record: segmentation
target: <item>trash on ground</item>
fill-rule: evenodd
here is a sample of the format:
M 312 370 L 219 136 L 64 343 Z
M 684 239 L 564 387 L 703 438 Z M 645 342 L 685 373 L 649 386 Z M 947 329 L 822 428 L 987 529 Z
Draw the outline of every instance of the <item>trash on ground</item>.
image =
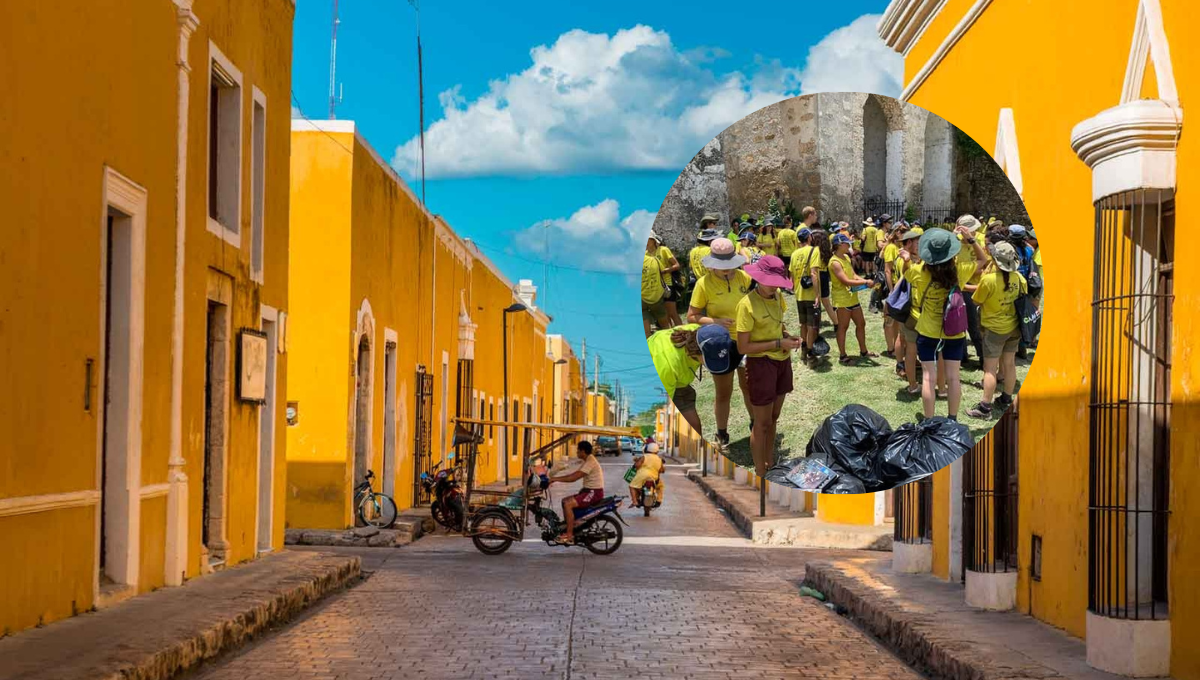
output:
M 825 595 L 819 591 L 807 586 L 804 586 L 799 589 L 799 593 L 803 596 L 811 597 L 820 601 L 825 601 L 826 599 Z

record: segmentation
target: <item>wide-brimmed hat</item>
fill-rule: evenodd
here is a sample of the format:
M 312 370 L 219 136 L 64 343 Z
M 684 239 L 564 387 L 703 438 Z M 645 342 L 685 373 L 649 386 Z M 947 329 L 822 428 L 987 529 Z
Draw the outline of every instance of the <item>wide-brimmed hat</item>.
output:
M 757 237 L 753 230 L 748 229 L 742 231 L 738 236 L 738 241 L 744 240 L 748 240 L 752 242 L 757 242 Z
M 699 232 L 697 239 L 702 242 L 710 242 L 721 237 L 721 233 L 717 229 L 713 229 L 705 229 Z
M 1002 241 L 990 246 L 990 250 L 994 260 L 999 268 L 1003 271 L 1010 272 L 1017 270 L 1019 267 L 1019 260 L 1015 248 L 1008 242 Z
M 922 236 L 923 232 L 919 228 L 915 228 L 908 231 L 900 237 L 900 241 L 903 242 L 909 241 L 914 239 L 918 239 Z
M 713 222 L 715 223 L 720 221 L 720 217 L 713 213 L 706 213 L 700 220 L 700 225 L 702 225 L 706 222 Z
M 1025 236 L 1027 232 L 1026 228 L 1023 225 L 1013 224 L 1008 226 L 1009 233 L 1014 235 Z
M 661 243 L 661 239 L 656 232 L 652 230 L 647 238 L 657 242 Z
M 961 242 L 950 232 L 944 229 L 932 229 L 922 234 L 919 244 L 919 253 L 922 260 L 930 265 L 937 265 L 953 259 L 961 249 Z
M 965 227 L 974 234 L 982 225 L 978 219 L 969 214 L 964 214 L 957 219 L 956 226 Z
M 732 364 L 736 349 L 736 343 L 731 336 L 728 330 L 718 324 L 702 325 L 696 332 L 696 339 L 701 351 L 703 364 L 713 375 L 723 375 L 729 373 L 735 368 Z
M 745 267 L 744 271 L 755 281 L 761 285 L 779 288 L 792 289 L 793 285 L 791 277 L 788 270 L 780 258 L 772 255 L 768 255 L 761 258 L 756 262 Z
M 748 230 L 752 230 L 755 226 L 755 225 L 747 221 L 743 221 L 737 225 L 737 229 L 739 233 Z
M 736 252 L 733 242 L 726 238 L 722 237 L 714 239 L 710 246 L 710 253 L 701 259 L 701 264 L 708 269 L 722 270 L 735 269 L 746 263 L 747 258 Z
M 1037 240 L 1036 234 L 1033 228 L 1028 228 L 1026 231 L 1026 240 Z
M 851 244 L 852 240 L 846 235 L 842 233 L 838 233 L 833 236 L 831 242 L 834 247 L 844 244 Z
M 884 224 L 893 221 L 893 217 L 889 214 L 885 213 L 879 217 L 879 223 Z
M 770 217 L 765 221 L 764 226 L 778 226 L 778 222 L 774 217 Z

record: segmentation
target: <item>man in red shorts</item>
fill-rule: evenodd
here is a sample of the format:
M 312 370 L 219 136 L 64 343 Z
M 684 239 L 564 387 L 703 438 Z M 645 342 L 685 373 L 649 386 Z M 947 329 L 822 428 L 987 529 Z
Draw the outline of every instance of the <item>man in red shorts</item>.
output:
M 602 468 L 596 457 L 592 455 L 593 447 L 589 441 L 579 441 L 577 447 L 577 457 L 584 462 L 576 471 L 563 475 L 550 477 L 550 481 L 567 483 L 582 479 L 583 483 L 580 492 L 563 500 L 562 505 L 566 525 L 566 529 L 559 541 L 569 544 L 574 542 L 575 508 L 586 508 L 596 504 L 604 497 L 604 485 Z

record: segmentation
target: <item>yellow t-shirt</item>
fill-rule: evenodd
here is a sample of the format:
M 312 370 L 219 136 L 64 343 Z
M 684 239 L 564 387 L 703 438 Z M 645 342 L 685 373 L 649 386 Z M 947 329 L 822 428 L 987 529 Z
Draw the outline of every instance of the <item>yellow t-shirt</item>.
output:
M 790 264 L 790 270 L 793 283 L 793 290 L 797 292 L 801 301 L 815 301 L 820 286 L 819 275 L 812 275 L 811 270 L 814 268 L 821 269 L 823 265 L 820 252 L 816 246 L 808 245 L 800 248 L 794 252 Z M 805 290 L 800 284 L 800 278 L 806 274 L 812 277 L 813 285 Z
M 979 274 L 976 265 L 975 251 L 970 245 L 962 242 L 962 238 L 960 235 L 959 240 L 962 246 L 955 258 L 955 263 L 957 271 L 959 286 L 965 285 L 973 279 L 977 279 Z
M 762 251 L 764 255 L 777 255 L 776 245 L 777 237 L 764 232 L 764 233 L 758 236 L 757 243 L 757 247 Z
M 707 274 L 708 270 L 702 263 L 702 259 L 711 253 L 711 247 L 706 245 L 699 245 L 692 248 L 689 254 L 689 266 L 694 276 L 698 280 Z
M 726 281 L 711 272 L 697 281 L 690 303 L 691 307 L 705 310 L 705 315 L 713 319 L 722 318 L 736 320 L 738 305 L 750 290 L 752 280 L 747 273 L 739 269 L 734 271 L 734 275 Z
M 905 272 L 905 276 L 914 290 L 913 316 L 917 316 L 916 332 L 926 337 L 938 339 L 957 339 L 965 337 L 965 333 L 949 336 L 943 333 L 942 324 L 943 314 L 949 293 L 947 289 L 932 283 L 932 275 L 925 266 L 914 266 Z
M 869 226 L 864 229 L 862 236 L 863 242 L 863 252 L 873 253 L 878 252 L 878 242 L 880 230 L 875 227 Z
M 800 247 L 797 233 L 794 229 L 785 228 L 778 231 L 776 241 L 778 254 L 784 257 L 789 257 Z
M 898 258 L 899 248 L 897 244 L 891 243 L 886 246 L 883 251 L 882 258 L 885 264 L 892 263 L 892 285 L 898 283 L 901 277 L 901 266 L 904 262 Z
M 858 295 L 840 281 L 831 267 L 830 272 L 831 296 L 832 302 L 835 308 L 849 308 L 859 304 Z M 854 271 L 849 256 L 843 255 L 834 255 L 831 260 L 840 264 L 845 275 L 849 278 L 858 278 Z
M 910 318 L 918 322 L 920 318 L 921 300 L 923 290 L 919 289 L 914 282 L 914 277 L 918 276 L 923 271 L 925 266 L 923 262 L 914 263 L 905 261 L 897 256 L 897 262 L 901 265 L 900 270 L 900 276 L 908 280 L 910 285 L 910 292 L 912 299 Z
M 739 243 L 736 249 L 736 252 L 743 255 L 751 262 L 752 262 L 764 255 L 761 249 L 755 246 L 744 246 Z
M 1042 262 L 1040 254 L 1040 246 L 1035 252 L 1033 257 L 1033 261 L 1038 267 L 1042 267 Z
M 862 252 L 862 235 L 855 235 L 852 239 L 851 243 L 853 252 Z
M 763 298 L 756 290 L 745 296 L 738 304 L 734 329 L 736 333 L 749 332 L 751 342 L 762 342 L 782 339 L 782 326 L 785 309 L 781 294 L 777 292 L 772 299 Z M 749 355 L 756 357 L 763 356 L 778 360 L 787 360 L 790 356 L 789 350 L 781 348 Z
M 672 273 L 668 271 L 671 265 L 671 261 L 674 257 L 673 252 L 666 246 L 660 246 L 656 254 L 660 264 L 662 272 L 662 279 L 665 286 L 670 286 L 672 281 Z
M 643 260 L 641 295 L 642 301 L 648 304 L 656 303 L 663 297 L 664 291 L 662 276 L 662 268 L 657 258 L 646 253 Z
M 978 287 L 972 297 L 973 301 L 980 306 L 980 324 L 986 329 L 999 334 L 1009 334 L 1017 329 L 1017 321 L 1014 303 L 1017 298 L 1028 291 L 1026 280 L 1017 272 L 1009 273 L 1008 287 L 1004 286 L 1003 272 L 991 271 L 981 277 Z

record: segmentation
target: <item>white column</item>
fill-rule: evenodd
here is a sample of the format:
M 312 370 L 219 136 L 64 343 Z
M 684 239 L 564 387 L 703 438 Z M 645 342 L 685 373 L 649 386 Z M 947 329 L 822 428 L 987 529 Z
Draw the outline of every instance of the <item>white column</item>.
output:
M 186 215 L 189 82 L 188 43 L 199 22 L 191 8 L 191 0 L 175 0 L 177 5 L 177 18 L 179 27 L 178 82 L 176 196 L 176 234 L 174 299 L 171 360 L 171 416 L 169 444 L 167 514 L 164 569 L 166 585 L 181 585 L 187 566 L 188 536 L 188 482 L 182 450 L 182 403 L 184 332 L 184 290 Z

